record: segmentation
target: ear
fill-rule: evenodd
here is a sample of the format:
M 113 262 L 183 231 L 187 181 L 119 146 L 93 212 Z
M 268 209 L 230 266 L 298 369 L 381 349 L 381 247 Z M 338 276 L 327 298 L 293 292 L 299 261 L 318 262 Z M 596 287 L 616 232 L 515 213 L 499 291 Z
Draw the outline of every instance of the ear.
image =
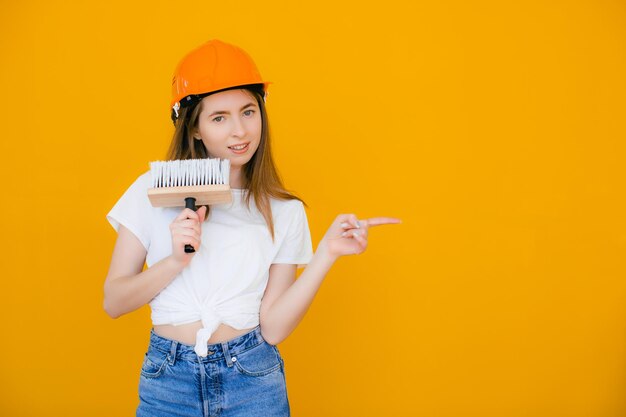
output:
M 193 129 L 191 133 L 192 133 L 193 138 L 196 140 L 202 140 L 202 139 L 199 133 L 197 128 L 195 129 Z

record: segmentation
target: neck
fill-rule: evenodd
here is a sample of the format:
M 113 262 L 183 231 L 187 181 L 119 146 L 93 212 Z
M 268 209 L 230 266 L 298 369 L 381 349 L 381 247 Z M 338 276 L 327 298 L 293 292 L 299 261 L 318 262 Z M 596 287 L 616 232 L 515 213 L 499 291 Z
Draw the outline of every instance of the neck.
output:
M 229 176 L 229 184 L 230 188 L 234 188 L 239 189 L 243 188 L 242 173 L 241 167 L 231 167 L 230 173 Z

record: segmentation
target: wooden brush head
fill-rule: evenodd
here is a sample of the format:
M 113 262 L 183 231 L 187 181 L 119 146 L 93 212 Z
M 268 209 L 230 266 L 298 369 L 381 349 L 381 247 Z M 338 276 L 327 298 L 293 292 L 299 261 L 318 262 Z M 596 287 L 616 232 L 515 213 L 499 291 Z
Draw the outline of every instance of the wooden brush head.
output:
M 165 187 L 152 188 L 148 189 L 148 196 L 153 207 L 185 207 L 185 198 L 192 197 L 196 199 L 196 206 L 206 205 L 232 203 L 232 193 L 229 185 L 223 184 L 215 184 L 213 185 L 183 186 Z

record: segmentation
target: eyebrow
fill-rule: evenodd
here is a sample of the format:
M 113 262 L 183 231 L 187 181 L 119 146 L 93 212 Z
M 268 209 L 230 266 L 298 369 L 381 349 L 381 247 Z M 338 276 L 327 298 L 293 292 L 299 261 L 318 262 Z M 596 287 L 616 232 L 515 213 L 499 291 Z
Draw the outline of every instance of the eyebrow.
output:
M 211 113 L 208 117 L 214 116 L 215 115 L 226 114 L 230 114 L 230 112 L 221 110 L 223 111 L 215 111 Z M 242 107 L 240 110 L 241 111 L 249 107 L 252 107 L 256 105 L 254 103 L 250 102 Z

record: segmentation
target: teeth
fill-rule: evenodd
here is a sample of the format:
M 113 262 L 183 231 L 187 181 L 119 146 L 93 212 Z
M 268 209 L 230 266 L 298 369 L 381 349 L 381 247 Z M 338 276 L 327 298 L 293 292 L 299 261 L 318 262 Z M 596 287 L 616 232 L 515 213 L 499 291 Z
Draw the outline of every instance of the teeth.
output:
M 231 147 L 231 149 L 240 150 L 246 147 L 248 145 L 246 144 L 243 145 Z

